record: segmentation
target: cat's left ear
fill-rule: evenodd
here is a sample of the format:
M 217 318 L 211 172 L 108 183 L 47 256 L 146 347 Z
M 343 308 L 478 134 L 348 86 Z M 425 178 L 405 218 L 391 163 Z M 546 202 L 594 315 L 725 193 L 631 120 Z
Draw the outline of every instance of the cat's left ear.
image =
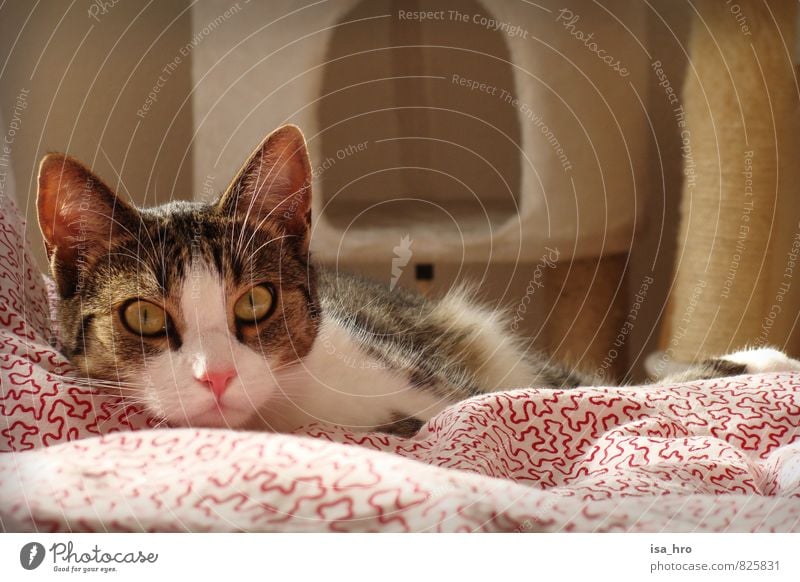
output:
M 293 125 L 286 125 L 272 132 L 252 154 L 228 189 L 219 200 L 218 207 L 225 214 L 237 214 L 259 224 L 278 224 L 289 234 L 305 238 L 310 228 L 311 216 L 311 168 L 305 140 L 299 128 Z

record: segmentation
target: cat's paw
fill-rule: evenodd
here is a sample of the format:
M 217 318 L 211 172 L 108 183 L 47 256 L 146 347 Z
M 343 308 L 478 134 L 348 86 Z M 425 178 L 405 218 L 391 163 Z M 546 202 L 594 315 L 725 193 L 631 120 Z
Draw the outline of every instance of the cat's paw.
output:
M 800 371 L 800 361 L 790 358 L 782 352 L 773 348 L 758 348 L 740 351 L 718 359 L 742 368 L 745 368 L 739 373 L 745 373 L 754 374 L 772 372 L 791 372 Z

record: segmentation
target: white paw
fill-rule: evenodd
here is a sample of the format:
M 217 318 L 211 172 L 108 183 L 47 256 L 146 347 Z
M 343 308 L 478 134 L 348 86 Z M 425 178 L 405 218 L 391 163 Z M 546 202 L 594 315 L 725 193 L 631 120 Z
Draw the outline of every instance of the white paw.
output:
M 721 359 L 743 365 L 747 367 L 747 372 L 753 374 L 771 372 L 789 372 L 800 371 L 800 361 L 790 358 L 782 352 L 773 348 L 758 348 L 738 352 L 724 356 Z

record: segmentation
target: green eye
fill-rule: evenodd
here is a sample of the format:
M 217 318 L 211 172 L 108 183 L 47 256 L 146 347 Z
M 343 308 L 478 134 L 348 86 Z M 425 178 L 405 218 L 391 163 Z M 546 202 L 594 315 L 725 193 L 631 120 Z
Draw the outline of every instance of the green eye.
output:
M 149 302 L 141 300 L 132 300 L 124 309 L 122 313 L 123 321 L 130 330 L 143 336 L 153 336 L 160 335 L 166 332 L 166 325 L 167 317 L 165 311 L 161 308 Z
M 251 288 L 238 299 L 234 305 L 234 314 L 239 322 L 247 324 L 253 324 L 258 322 L 268 316 L 272 311 L 274 300 L 274 295 L 270 286 L 266 285 L 258 285 Z

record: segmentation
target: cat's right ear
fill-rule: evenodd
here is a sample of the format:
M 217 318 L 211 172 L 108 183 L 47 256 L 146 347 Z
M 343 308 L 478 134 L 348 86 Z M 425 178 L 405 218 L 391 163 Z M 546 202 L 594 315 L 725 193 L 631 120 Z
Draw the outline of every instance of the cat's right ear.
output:
M 37 206 L 39 224 L 44 238 L 47 254 L 62 297 L 66 297 L 74 291 L 80 260 L 95 256 L 107 250 L 112 239 L 124 231 L 135 232 L 139 221 L 138 211 L 117 197 L 102 181 L 80 162 L 64 154 L 48 154 L 42 161 L 39 168 Z
M 268 221 L 281 227 L 287 234 L 297 237 L 306 242 L 311 220 L 311 186 L 312 176 L 307 147 L 302 132 L 295 125 L 284 125 L 266 137 L 244 165 L 237 176 L 218 202 L 218 208 L 226 215 L 238 215 L 252 220 L 257 224 L 263 224 Z

